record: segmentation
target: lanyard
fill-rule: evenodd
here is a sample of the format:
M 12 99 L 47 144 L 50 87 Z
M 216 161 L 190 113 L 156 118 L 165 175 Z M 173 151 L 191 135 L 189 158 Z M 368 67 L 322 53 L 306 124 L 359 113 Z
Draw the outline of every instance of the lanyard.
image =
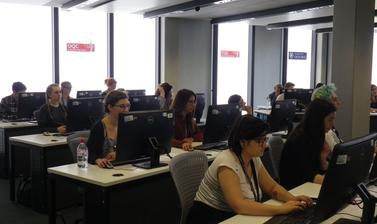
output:
M 256 188 L 255 190 L 253 186 L 253 185 L 246 171 L 244 163 L 240 155 L 239 154 L 238 158 L 240 162 L 243 172 L 250 186 L 250 187 L 255 199 L 255 201 L 259 202 L 260 200 L 260 196 L 259 192 L 258 181 L 255 168 L 254 162 L 251 158 L 250 163 L 250 164 L 254 181 Z

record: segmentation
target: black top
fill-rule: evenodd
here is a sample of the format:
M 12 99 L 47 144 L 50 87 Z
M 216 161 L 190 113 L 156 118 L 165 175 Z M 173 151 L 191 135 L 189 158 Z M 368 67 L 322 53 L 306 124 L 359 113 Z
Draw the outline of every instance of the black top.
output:
M 5 116 L 16 116 L 17 114 L 17 110 L 18 110 L 17 106 L 17 101 L 13 94 L 2 98 L 0 106 L 0 112 Z
M 371 102 L 370 105 L 371 108 L 377 108 L 377 102 L 373 102 L 375 103 Z
M 302 184 L 306 182 L 313 182 L 314 177 L 318 174 L 322 174 L 323 172 L 320 166 L 320 156 L 316 155 L 314 147 L 310 139 L 304 135 L 303 130 L 297 127 L 295 131 L 289 136 L 284 146 L 281 156 L 279 171 L 280 184 L 287 189 L 291 189 Z
M 57 127 L 68 124 L 67 123 L 67 117 L 66 110 L 63 105 L 59 104 L 59 107 L 48 106 L 48 104 L 44 104 L 40 109 L 37 117 L 38 125 L 43 131 L 53 132 L 57 132 Z
M 273 92 L 269 94 L 268 97 L 270 101 L 270 105 L 273 105 L 275 103 L 277 96 L 276 97 L 275 92 Z

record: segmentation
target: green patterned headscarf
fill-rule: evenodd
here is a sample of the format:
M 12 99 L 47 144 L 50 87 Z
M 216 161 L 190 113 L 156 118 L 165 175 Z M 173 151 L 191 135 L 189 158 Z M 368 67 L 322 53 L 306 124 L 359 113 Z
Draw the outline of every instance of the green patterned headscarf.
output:
M 330 85 L 326 85 L 319 87 L 317 90 L 316 88 L 312 94 L 311 100 L 318 99 L 325 100 L 329 102 L 332 102 L 332 97 L 334 96 L 336 89 L 335 85 L 333 84 L 328 84 Z

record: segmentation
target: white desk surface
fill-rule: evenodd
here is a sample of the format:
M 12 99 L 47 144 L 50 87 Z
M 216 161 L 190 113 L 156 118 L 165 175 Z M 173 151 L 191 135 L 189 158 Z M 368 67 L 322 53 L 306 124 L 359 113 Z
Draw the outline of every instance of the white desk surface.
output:
M 28 144 L 35 146 L 42 147 L 46 147 L 57 146 L 67 144 L 67 140 L 66 142 L 67 137 L 65 136 L 45 136 L 42 134 L 34 134 L 30 135 L 27 135 L 10 137 L 9 140 L 11 142 L 16 142 Z
M 0 128 L 5 129 L 19 128 L 28 127 L 35 127 L 39 125 L 37 123 L 25 122 L 8 122 L 0 121 Z
M 104 169 L 97 167 L 99 166 L 89 164 L 88 168 L 84 169 L 78 168 L 76 163 L 66 165 L 48 168 L 48 173 L 51 173 L 59 175 L 104 187 L 106 187 L 135 180 L 163 173 L 169 172 L 169 166 L 165 166 L 151 169 L 147 169 L 137 168 L 130 165 L 119 166 L 113 169 Z M 177 148 L 172 148 L 170 155 L 173 157 L 182 153 L 190 153 Z M 204 152 L 207 154 L 212 154 L 208 158 L 209 161 L 213 160 L 217 155 L 220 152 L 209 150 Z M 160 157 L 161 162 L 165 163 L 169 163 L 171 159 L 164 155 Z M 113 174 L 123 174 L 123 176 L 113 176 Z
M 331 224 L 340 218 L 345 218 L 355 220 L 361 220 L 357 218 L 346 214 L 338 214 L 341 213 L 346 213 L 354 215 L 360 218 L 362 214 L 362 210 L 355 205 L 347 205 L 345 208 L 341 209 L 338 213 L 326 220 L 321 223 L 327 224 Z M 251 223 L 256 224 L 260 224 L 265 222 L 272 217 L 270 216 L 255 216 L 237 215 L 222 222 L 222 224 L 249 224 Z M 302 185 L 295 188 L 289 191 L 294 195 L 306 195 L 314 198 L 318 197 L 321 185 L 312 183 L 306 183 Z M 273 204 L 277 205 L 282 203 L 275 200 L 270 200 L 264 203 Z M 377 187 L 376 186 L 372 186 L 367 188 L 376 191 Z

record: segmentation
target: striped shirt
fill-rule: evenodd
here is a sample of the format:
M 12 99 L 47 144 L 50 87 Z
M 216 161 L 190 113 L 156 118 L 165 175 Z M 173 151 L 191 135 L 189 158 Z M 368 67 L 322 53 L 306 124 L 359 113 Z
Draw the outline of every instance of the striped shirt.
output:
M 225 150 L 218 155 L 207 171 L 196 194 L 195 200 L 202 202 L 210 206 L 223 211 L 227 211 L 232 212 L 232 209 L 228 205 L 225 200 L 224 195 L 220 186 L 218 179 L 218 168 L 224 166 L 229 168 L 234 171 L 239 178 L 242 195 L 247 199 L 254 200 L 254 195 L 247 180 L 237 157 L 233 152 L 229 150 Z M 263 165 L 259 157 L 253 158 L 253 160 L 255 165 L 257 176 L 259 175 L 259 171 L 263 166 Z M 253 185 L 254 189 L 256 189 L 254 181 L 252 177 L 250 179 Z M 259 186 L 259 192 L 262 192 Z

